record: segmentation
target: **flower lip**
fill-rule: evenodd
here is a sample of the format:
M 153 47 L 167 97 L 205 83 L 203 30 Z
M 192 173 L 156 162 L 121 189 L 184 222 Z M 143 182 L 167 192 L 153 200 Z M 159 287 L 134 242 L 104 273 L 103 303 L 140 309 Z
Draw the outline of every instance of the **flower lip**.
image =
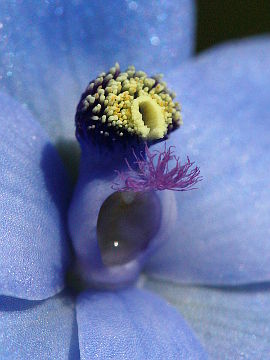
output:
M 136 71 L 134 66 L 129 66 L 125 72 L 121 72 L 118 63 L 106 73 L 104 71 L 93 81 L 89 83 L 79 102 L 75 118 L 77 140 L 88 143 L 89 141 L 95 145 L 99 145 L 100 149 L 105 146 L 112 148 L 115 143 L 123 145 L 134 145 L 146 141 L 150 144 L 166 139 L 169 133 L 173 131 L 181 125 L 182 121 L 180 111 L 180 106 L 177 102 L 173 101 L 175 94 L 167 89 L 166 83 L 162 81 L 162 75 L 157 75 L 149 78 L 146 73 L 142 71 Z
M 159 230 L 161 218 L 161 204 L 159 199 L 155 192 L 141 192 L 137 193 L 131 192 L 115 192 L 106 199 L 102 205 L 99 212 L 97 224 L 97 237 L 103 264 L 108 267 L 122 265 L 136 259 L 142 253 L 146 250 L 150 242 Z

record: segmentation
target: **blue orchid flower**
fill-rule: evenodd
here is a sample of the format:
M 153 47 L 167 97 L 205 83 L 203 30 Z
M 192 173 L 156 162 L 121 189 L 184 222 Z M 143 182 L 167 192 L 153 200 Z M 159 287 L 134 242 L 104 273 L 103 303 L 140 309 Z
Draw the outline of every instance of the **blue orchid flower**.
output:
M 269 230 L 270 186 L 268 172 L 270 162 L 269 147 L 270 39 L 263 37 L 237 42 L 218 47 L 185 62 L 192 52 L 194 27 L 194 5 L 192 1 L 144 1 L 86 2 L 76 0 L 71 2 L 4 2 L 0 4 L 1 60 L 0 164 L 0 209 L 2 224 L 0 231 L 0 358 L 25 359 L 47 358 L 52 359 L 109 359 L 203 359 L 207 357 L 200 343 L 178 312 L 151 291 L 157 292 L 180 309 L 211 356 L 216 359 L 269 358 L 269 300 L 267 283 L 270 272 Z M 90 227 L 84 230 L 83 225 L 93 221 L 92 215 L 100 212 L 109 194 L 104 189 L 110 188 L 102 177 L 92 176 L 89 198 L 82 196 L 86 203 L 75 208 L 84 210 L 82 214 L 70 211 L 72 185 L 54 146 L 61 146 L 74 140 L 73 118 L 79 95 L 89 81 L 117 60 L 124 67 L 132 63 L 151 74 L 163 70 L 170 88 L 174 89 L 182 106 L 185 125 L 170 134 L 167 144 L 174 147 L 178 157 L 187 154 L 200 166 L 204 179 L 198 190 L 184 193 L 172 192 L 160 192 L 160 203 L 165 222 L 158 246 L 144 262 L 144 267 L 129 273 L 126 280 L 114 274 L 113 288 L 125 286 L 119 289 L 106 290 L 109 278 L 98 278 L 99 270 L 93 279 L 101 289 L 84 289 L 75 296 L 66 288 L 68 272 L 75 262 L 68 238 L 68 222 L 75 252 L 76 266 L 86 279 L 99 267 L 95 262 L 102 249 L 97 242 L 89 242 Z M 81 167 L 94 166 L 92 162 L 82 156 Z M 136 286 L 129 283 L 143 270 L 143 274 Z M 80 194 L 83 188 L 80 183 L 85 181 L 81 174 L 76 189 Z M 101 188 L 102 199 L 91 201 Z M 160 152 L 162 142 L 150 147 Z M 79 198 L 74 192 L 72 203 Z M 68 152 L 70 163 L 74 154 Z M 199 287 L 181 284 L 205 285 Z M 95 233 L 97 218 L 92 229 Z M 78 236 L 85 231 L 87 237 Z M 152 279 L 167 280 L 162 283 Z M 30 110 L 41 124 L 37 123 Z M 44 129 L 49 133 L 52 144 Z

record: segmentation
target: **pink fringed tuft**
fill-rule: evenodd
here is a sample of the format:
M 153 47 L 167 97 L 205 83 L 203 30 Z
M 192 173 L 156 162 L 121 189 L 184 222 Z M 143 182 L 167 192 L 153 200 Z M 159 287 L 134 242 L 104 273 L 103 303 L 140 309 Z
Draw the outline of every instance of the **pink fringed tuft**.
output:
M 126 172 L 121 172 L 117 171 L 118 175 L 117 181 L 113 184 L 112 188 L 117 191 L 131 191 L 138 192 L 154 190 L 162 190 L 185 191 L 196 189 L 193 186 L 197 183 L 202 180 L 198 166 L 192 169 L 194 164 L 187 156 L 187 162 L 183 165 L 180 164 L 179 158 L 174 155 L 173 146 L 166 148 L 166 142 L 163 153 L 157 150 L 151 153 L 147 145 L 145 147 L 145 153 L 146 157 L 141 153 L 139 158 L 133 150 L 135 159 L 133 168 L 127 160 L 126 161 L 128 169 Z M 175 161 L 175 166 L 169 171 L 169 162 L 173 160 Z

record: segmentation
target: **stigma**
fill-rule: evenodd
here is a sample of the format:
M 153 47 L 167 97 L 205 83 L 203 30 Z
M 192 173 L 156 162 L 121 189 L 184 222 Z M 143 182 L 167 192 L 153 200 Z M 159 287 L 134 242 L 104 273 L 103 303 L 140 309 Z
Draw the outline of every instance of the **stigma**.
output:
M 103 72 L 94 80 L 90 82 L 82 96 L 78 105 L 75 119 L 76 127 L 76 135 L 79 142 L 90 142 L 95 145 L 107 146 L 112 147 L 114 143 L 125 145 L 146 142 L 149 144 L 161 141 L 167 138 L 169 133 L 178 128 L 182 123 L 179 103 L 174 100 L 175 94 L 168 90 L 166 83 L 162 79 L 162 75 L 156 75 L 150 78 L 144 71 L 136 71 L 135 66 L 129 66 L 126 71 L 121 72 L 119 64 L 117 62 L 107 73 Z

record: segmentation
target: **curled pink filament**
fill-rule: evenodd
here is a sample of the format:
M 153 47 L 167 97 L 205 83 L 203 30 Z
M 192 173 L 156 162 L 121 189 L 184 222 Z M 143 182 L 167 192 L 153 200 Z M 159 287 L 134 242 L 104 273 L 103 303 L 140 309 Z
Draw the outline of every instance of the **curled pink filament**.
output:
M 200 170 L 197 166 L 192 168 L 194 164 L 187 156 L 187 162 L 181 165 L 179 157 L 175 156 L 171 145 L 167 150 L 165 142 L 164 151 L 155 150 L 152 154 L 146 144 L 145 149 L 145 157 L 141 152 L 139 157 L 133 152 L 135 159 L 132 167 L 126 158 L 127 167 L 127 171 L 123 172 L 115 170 L 118 174 L 118 178 L 113 184 L 112 188 L 117 191 L 132 191 L 137 192 L 155 190 L 161 190 L 186 191 L 196 189 L 194 185 L 203 179 L 200 175 Z M 169 167 L 169 162 L 174 160 L 175 164 L 174 167 Z

